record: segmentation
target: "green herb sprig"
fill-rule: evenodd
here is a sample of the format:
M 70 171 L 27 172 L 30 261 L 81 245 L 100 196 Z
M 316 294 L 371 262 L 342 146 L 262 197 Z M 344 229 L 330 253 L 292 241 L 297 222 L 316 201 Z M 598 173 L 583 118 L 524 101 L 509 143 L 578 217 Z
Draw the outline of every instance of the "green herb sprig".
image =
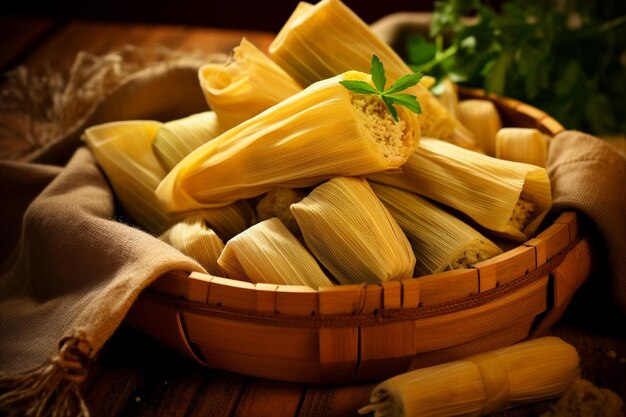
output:
M 365 81 L 351 80 L 340 81 L 340 84 L 349 90 L 359 94 L 369 94 L 378 95 L 385 105 L 391 114 L 395 122 L 399 121 L 395 104 L 403 106 L 417 114 L 421 113 L 421 107 L 415 96 L 410 94 L 398 94 L 402 91 L 417 84 L 421 79 L 423 75 L 419 72 L 402 76 L 385 91 L 385 86 L 387 81 L 383 64 L 377 56 L 373 54 L 371 62 L 371 74 L 374 87 Z
M 483 88 L 489 92 L 518 99 L 544 110 L 569 129 L 577 129 L 596 134 L 626 134 L 626 107 L 624 103 L 626 92 L 626 2 L 619 0 L 589 2 L 574 0 L 505 0 L 497 10 L 485 0 L 444 0 L 436 3 L 429 36 L 408 35 L 404 57 L 414 71 L 422 71 L 439 79 L 449 78 L 453 81 L 469 86 Z M 432 88 L 437 95 L 439 84 Z M 473 14 L 473 19 L 464 19 Z

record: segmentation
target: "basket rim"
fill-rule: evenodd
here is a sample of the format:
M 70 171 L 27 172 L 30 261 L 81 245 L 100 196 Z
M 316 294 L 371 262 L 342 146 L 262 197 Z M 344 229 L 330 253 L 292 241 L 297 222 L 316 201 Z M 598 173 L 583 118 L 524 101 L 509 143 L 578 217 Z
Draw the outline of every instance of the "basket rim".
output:
M 535 282 L 552 271 L 581 239 L 578 230 L 578 217 L 574 211 L 561 213 L 546 229 L 530 240 L 495 257 L 469 268 L 374 284 L 357 284 L 323 287 L 316 290 L 309 287 L 247 282 L 195 272 L 173 271 L 162 276 L 149 286 L 144 296 L 200 314 L 228 316 L 235 319 L 245 318 L 271 324 L 279 315 L 288 326 L 290 321 L 300 326 L 305 322 L 315 323 L 316 327 L 338 326 L 342 323 L 359 321 L 358 325 L 370 325 L 412 319 L 424 318 L 458 311 L 494 301 Z M 319 318 L 332 315 L 331 319 Z

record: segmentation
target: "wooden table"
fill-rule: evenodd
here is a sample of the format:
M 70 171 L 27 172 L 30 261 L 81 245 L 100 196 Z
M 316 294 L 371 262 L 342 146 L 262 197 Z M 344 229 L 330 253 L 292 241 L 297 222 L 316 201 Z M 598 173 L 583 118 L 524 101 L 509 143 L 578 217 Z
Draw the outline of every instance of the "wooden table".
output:
M 320 386 L 271 381 L 239 375 L 219 370 L 206 369 L 158 345 L 129 327 L 122 326 L 103 349 L 90 371 L 90 375 L 83 388 L 93 416 L 258 416 L 262 417 L 355 416 L 357 409 L 365 404 L 375 382 L 340 386 Z M 159 26 L 78 21 L 61 21 L 43 18 L 16 18 L 0 17 L 0 67 L 7 69 L 19 64 L 38 66 L 47 63 L 56 68 L 68 68 L 79 50 L 99 54 L 127 44 L 146 46 L 163 45 L 170 48 L 210 52 L 229 52 L 244 36 L 265 50 L 273 38 L 273 34 L 180 26 Z M 626 321 L 618 316 L 601 298 L 596 299 L 604 274 L 600 272 L 578 292 L 563 319 L 550 332 L 574 345 L 582 357 L 582 375 L 597 385 L 609 388 L 626 398 Z M 500 416 L 538 416 L 549 407 L 550 403 L 542 403 L 507 411 Z

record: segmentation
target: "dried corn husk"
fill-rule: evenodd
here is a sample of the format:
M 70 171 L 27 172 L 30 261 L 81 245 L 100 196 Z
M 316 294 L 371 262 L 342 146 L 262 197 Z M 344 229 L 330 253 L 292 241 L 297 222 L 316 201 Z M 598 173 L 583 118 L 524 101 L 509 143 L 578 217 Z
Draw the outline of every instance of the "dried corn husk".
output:
M 218 135 L 219 129 L 215 112 L 209 111 L 204 113 L 195 114 L 185 118 L 165 123 L 159 129 L 153 142 L 152 147 L 155 155 L 164 168 L 167 173 L 179 162 L 192 151 Z
M 207 227 L 202 217 L 197 215 L 188 217 L 172 226 L 159 237 L 159 238 L 197 261 L 205 268 L 208 273 L 218 276 L 224 276 L 224 272 L 218 264 L 217 261 L 224 248 L 224 243 L 216 233 Z
M 429 138 L 422 138 L 419 146 L 402 168 L 402 174 L 377 174 L 370 176 L 372 180 L 394 186 L 427 197 L 464 213 L 481 225 L 503 237 L 519 241 L 526 241 L 536 230 L 551 206 L 550 182 L 546 170 L 536 166 L 498 159 L 464 149 L 446 142 Z
M 402 107 L 398 108 L 400 122 L 396 124 L 380 100 L 374 96 L 363 96 L 349 92 L 338 81 L 350 79 L 372 82 L 368 74 L 351 71 L 327 80 L 320 81 L 253 118 L 233 128 L 194 151 L 176 166 L 157 188 L 157 196 L 167 210 L 177 211 L 224 206 L 240 199 L 256 196 L 276 187 L 298 188 L 310 186 L 337 175 L 359 175 L 400 167 L 413 151 L 419 139 L 419 127 L 415 114 Z M 364 114 L 371 110 L 376 110 L 375 114 Z
M 483 150 L 488 156 L 496 156 L 496 146 L 495 144 L 497 131 L 503 126 L 498 112 L 494 105 L 491 101 L 487 100 L 472 99 L 461 101 L 458 105 L 458 116 L 459 120 L 473 135 L 475 141 L 479 148 Z
M 468 268 L 480 262 L 502 253 L 501 249 L 470 226 L 435 205 L 416 195 L 393 187 L 379 184 L 371 183 L 371 187 L 376 195 L 383 203 L 403 230 L 411 245 L 416 258 L 414 276 L 421 276 L 453 269 Z
M 202 90 L 210 107 L 217 114 L 221 130 L 225 131 L 258 114 L 288 97 L 300 92 L 302 88 L 281 68 L 244 37 L 240 45 L 234 49 L 233 57 L 226 64 L 205 64 L 199 71 L 199 77 Z
M 308 196 L 298 203 L 291 205 L 291 209 L 299 225 L 308 248 L 341 284 L 348 284 L 367 282 L 371 283 L 412 277 L 415 259 L 408 240 L 389 212 L 377 198 L 365 179 L 354 177 L 336 177 L 314 189 Z
M 444 78 L 441 82 L 438 91 L 438 95 L 435 96 L 441 105 L 454 117 L 458 118 L 457 113 L 457 107 L 459 102 L 457 88 L 456 84 L 448 78 Z
M 525 128 L 503 128 L 498 131 L 496 136 L 495 153 L 497 158 L 519 162 L 530 164 L 542 167 L 546 167 L 548 148 L 548 138 L 537 129 Z
M 460 360 L 399 375 L 383 382 L 374 389 L 370 399 L 371 404 L 359 410 L 360 415 L 373 412 L 375 417 L 442 416 L 471 415 L 477 416 L 495 413 L 512 406 L 556 398 L 562 395 L 580 376 L 579 357 L 574 347 L 555 337 L 544 337 Z
M 300 235 L 301 231 L 290 209 L 290 205 L 298 202 L 308 195 L 303 191 L 298 189 L 276 188 L 269 191 L 257 204 L 256 208 L 257 220 L 262 221 L 275 217 L 279 218 L 286 227 L 295 235 Z
M 218 261 L 219 264 L 231 278 L 250 281 L 283 285 L 305 285 L 315 289 L 321 286 L 329 286 L 334 285 L 323 272 L 313 257 L 289 231 L 278 218 L 272 218 L 259 223 L 249 228 L 229 241 Z
M 152 142 L 158 130 L 162 124 L 155 121 L 123 121 L 97 125 L 86 129 L 83 138 L 94 154 L 97 161 L 108 177 L 121 205 L 128 214 L 141 225 L 152 233 L 159 234 L 169 226 L 175 219 L 172 215 L 161 210 L 154 191 L 165 176 L 165 171 L 152 152 Z
M 181 215 L 196 215 L 202 217 L 206 224 L 217 233 L 219 237 L 226 241 L 245 230 L 256 222 L 256 216 L 254 211 L 247 200 L 240 200 L 225 207 L 197 210 L 191 211 L 187 213 L 181 213 Z
M 372 32 L 369 26 L 339 0 L 322 0 L 314 6 L 301 2 L 281 30 L 271 45 L 269 50 L 271 58 L 283 68 L 298 82 L 304 86 L 349 70 L 369 72 L 372 55 L 377 55 L 384 64 L 388 82 L 392 82 L 412 71 L 393 49 Z M 418 117 L 423 135 L 454 141 L 456 134 L 457 122 L 438 102 L 434 96 L 421 84 L 405 91 L 415 95 L 421 105 L 423 112 Z M 462 138 L 464 143 L 468 138 Z

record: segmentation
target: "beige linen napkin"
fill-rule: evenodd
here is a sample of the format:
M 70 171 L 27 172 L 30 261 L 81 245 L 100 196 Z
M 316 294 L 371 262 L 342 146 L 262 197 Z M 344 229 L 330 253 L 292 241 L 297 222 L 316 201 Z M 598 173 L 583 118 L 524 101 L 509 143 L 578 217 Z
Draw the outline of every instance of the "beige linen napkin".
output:
M 611 276 L 611 290 L 613 299 L 623 315 L 626 315 L 626 159 L 612 146 L 599 139 L 584 133 L 573 131 L 565 131 L 554 138 L 550 143 L 547 167 L 551 182 L 553 197 L 553 212 L 557 213 L 566 210 L 574 210 L 585 215 L 596 227 L 606 251 L 606 256 L 594 259 L 595 263 L 608 263 Z M 599 276 L 595 279 L 606 279 Z
M 84 379 L 87 365 L 118 326 L 141 291 L 159 276 L 170 271 L 205 271 L 199 264 L 150 234 L 116 220 L 113 193 L 89 150 L 80 146 L 80 136 L 85 127 L 102 122 L 126 119 L 154 119 L 167 121 L 208 109 L 196 77 L 198 67 L 216 56 L 200 59 L 196 56 L 164 51 L 146 51 L 130 47 L 99 57 L 79 56 L 71 72 L 70 81 L 60 89 L 53 75 L 31 82 L 22 70 L 12 76 L 23 86 L 9 85 L 17 98 L 23 91 L 38 99 L 41 106 L 54 104 L 52 109 L 33 108 L 21 109 L 30 125 L 26 132 L 39 132 L 26 162 L 0 161 L 0 300 L 0 410 L 27 415 L 89 415 L 79 391 L 79 383 Z M 4 109 L 16 104 L 3 102 Z M 2 94 L 4 100 L 12 94 Z

